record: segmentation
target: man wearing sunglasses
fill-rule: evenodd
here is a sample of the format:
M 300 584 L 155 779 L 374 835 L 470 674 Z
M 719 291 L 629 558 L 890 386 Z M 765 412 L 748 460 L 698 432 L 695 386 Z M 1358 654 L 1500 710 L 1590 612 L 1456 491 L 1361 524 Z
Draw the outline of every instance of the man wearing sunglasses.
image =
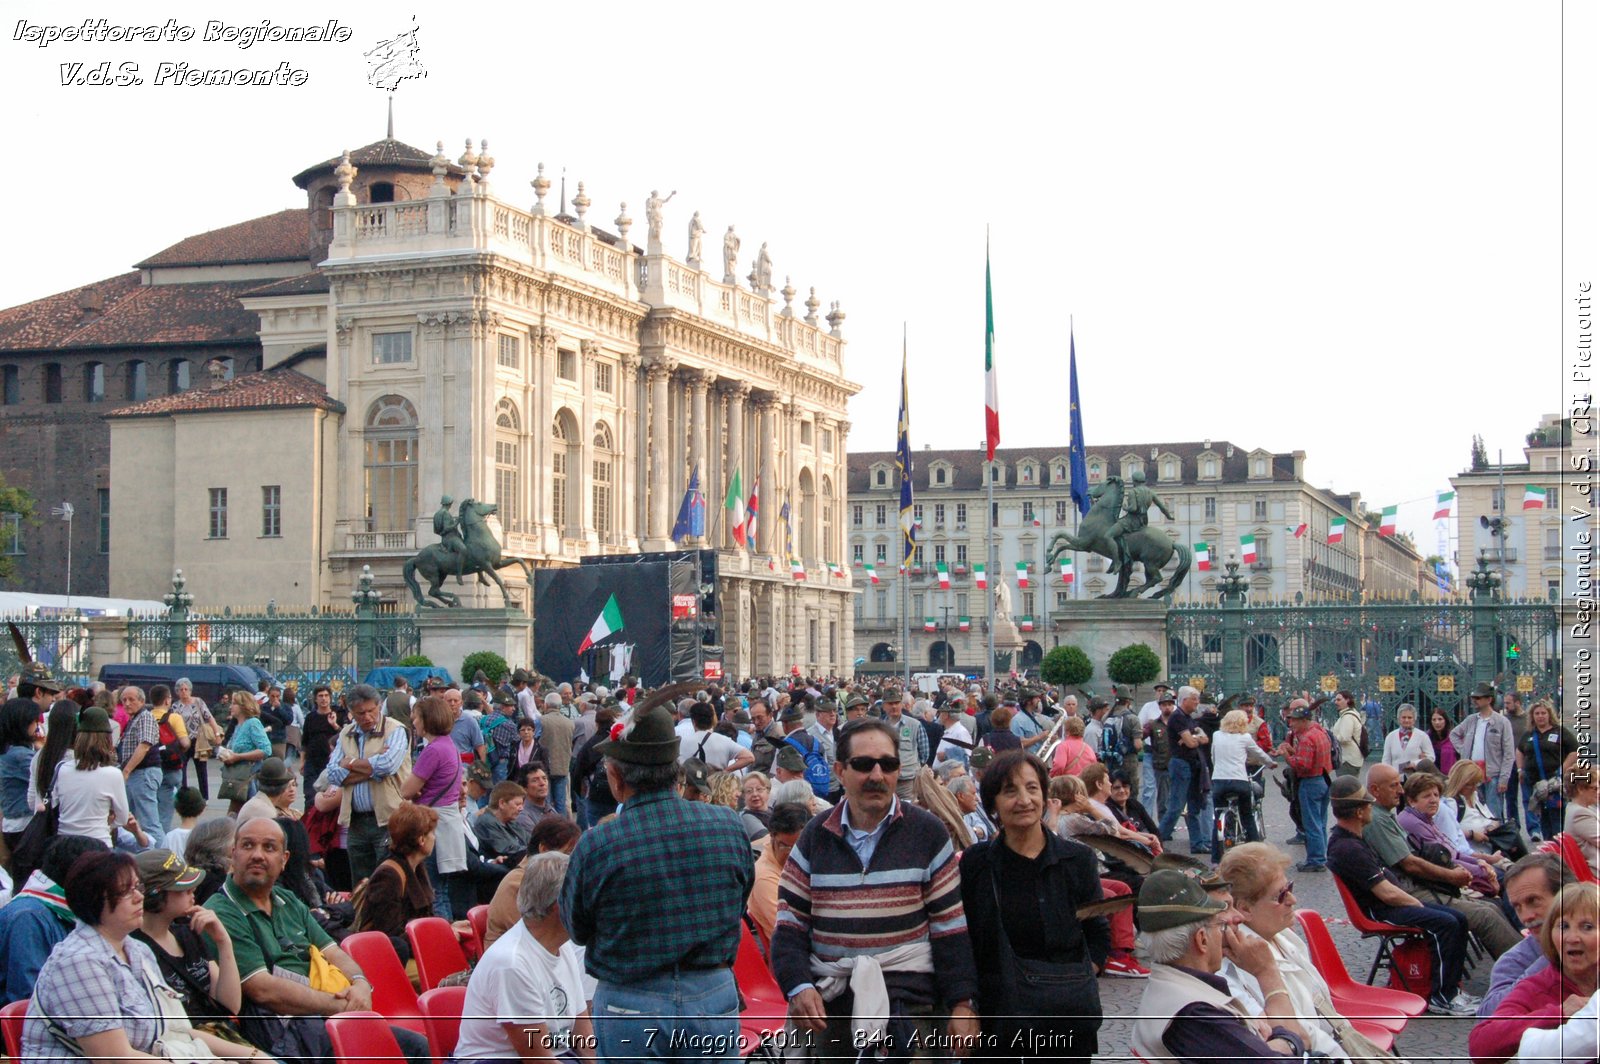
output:
M 921 1057 L 928 1046 L 948 1046 L 951 1055 L 965 1056 L 978 1029 L 973 1003 L 978 985 L 960 894 L 957 858 L 939 819 L 897 797 L 896 781 L 902 769 L 900 729 L 870 718 L 847 725 L 839 734 L 837 770 L 846 798 L 828 814 L 811 820 L 796 842 L 780 882 L 778 919 L 772 943 L 772 966 L 798 1031 L 813 1033 L 816 1060 L 854 1059 L 861 1047 L 887 1035 L 899 1055 Z M 908 882 L 918 883 L 922 904 L 908 907 L 903 887 Z M 877 965 L 857 966 L 856 959 L 869 956 Z M 898 943 L 892 946 L 860 945 L 876 941 Z

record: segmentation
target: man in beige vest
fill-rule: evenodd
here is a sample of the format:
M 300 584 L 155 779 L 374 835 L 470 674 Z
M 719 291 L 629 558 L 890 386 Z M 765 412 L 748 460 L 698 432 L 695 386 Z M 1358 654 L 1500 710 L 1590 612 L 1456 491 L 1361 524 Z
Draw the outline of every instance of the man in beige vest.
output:
M 1225 901 L 1209 896 L 1199 880 L 1178 870 L 1162 869 L 1147 876 L 1137 898 L 1140 950 L 1152 968 L 1134 1028 L 1132 1047 L 1149 1064 L 1164 1061 L 1204 1064 L 1253 1059 L 1276 1060 L 1304 1058 L 1305 1035 L 1293 1017 L 1293 1006 L 1270 950 L 1259 951 L 1234 929 L 1239 915 Z M 1266 999 L 1266 1016 L 1254 1019 L 1231 995 L 1226 981 L 1218 975 L 1225 953 L 1258 979 Z
M 352 881 L 357 883 L 371 874 L 387 856 L 386 826 L 390 815 L 401 801 L 401 786 L 410 773 L 408 732 L 399 722 L 383 714 L 379 693 L 368 684 L 358 684 L 349 689 L 346 697 L 352 721 L 339 732 L 334 757 L 326 773 L 327 784 L 342 788 L 339 823 L 348 828 L 347 845 Z

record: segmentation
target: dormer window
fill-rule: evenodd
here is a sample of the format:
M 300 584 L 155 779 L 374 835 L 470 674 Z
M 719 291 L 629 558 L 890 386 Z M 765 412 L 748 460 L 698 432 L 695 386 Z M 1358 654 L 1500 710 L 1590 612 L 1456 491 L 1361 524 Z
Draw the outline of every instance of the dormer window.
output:
M 1067 479 L 1067 467 L 1061 463 L 1057 463 L 1054 468 L 1053 480 L 1057 483 L 1064 483 Z
M 1087 466 L 1088 476 L 1090 482 L 1092 483 L 1101 481 L 1104 476 L 1104 466 L 1103 461 L 1097 458 L 1090 461 Z
M 947 480 L 946 471 L 942 466 L 934 471 L 934 475 L 935 483 L 941 485 L 945 484 Z
M 1178 477 L 1176 460 L 1170 458 L 1163 461 L 1161 467 L 1161 479 L 1164 481 L 1176 481 Z
M 1019 479 L 1021 483 L 1030 484 L 1034 482 L 1034 467 L 1030 464 L 1024 464 L 1019 467 Z
M 885 487 L 887 484 L 887 475 L 886 471 L 882 469 L 878 469 L 875 474 L 875 485 L 878 487 Z
M 1197 462 L 1200 480 L 1214 480 L 1219 478 L 1219 457 L 1214 453 L 1205 453 L 1200 456 Z

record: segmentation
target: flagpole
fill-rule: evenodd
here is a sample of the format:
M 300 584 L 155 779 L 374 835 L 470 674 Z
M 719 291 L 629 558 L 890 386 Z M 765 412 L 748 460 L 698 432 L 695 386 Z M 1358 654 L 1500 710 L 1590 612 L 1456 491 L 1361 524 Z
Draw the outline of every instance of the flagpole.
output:
M 909 602 L 909 590 L 910 570 L 913 558 L 904 551 L 904 540 L 906 536 L 905 515 L 902 513 L 900 523 L 902 538 L 901 550 L 902 558 L 897 580 L 900 586 L 901 646 L 902 681 L 908 695 L 910 690 L 911 676 Z M 904 446 L 909 453 L 909 440 L 908 387 L 906 376 L 908 341 L 906 321 L 902 322 L 902 390 L 901 409 Z M 909 454 L 905 456 L 909 462 Z
M 991 586 L 985 592 L 985 608 L 987 636 L 984 669 L 985 690 L 991 694 L 995 693 L 994 673 L 995 643 L 994 599 L 998 589 L 994 582 L 1004 578 L 998 569 L 994 538 L 994 492 L 993 465 L 995 456 L 990 447 L 991 442 L 988 429 L 989 384 L 993 378 L 993 320 L 989 230 L 986 224 L 985 251 L 985 283 L 986 327 L 985 344 L 986 366 L 985 371 L 986 421 L 985 452 L 989 460 L 984 472 L 986 491 L 985 539 L 987 572 Z M 998 403 L 997 396 L 992 401 Z

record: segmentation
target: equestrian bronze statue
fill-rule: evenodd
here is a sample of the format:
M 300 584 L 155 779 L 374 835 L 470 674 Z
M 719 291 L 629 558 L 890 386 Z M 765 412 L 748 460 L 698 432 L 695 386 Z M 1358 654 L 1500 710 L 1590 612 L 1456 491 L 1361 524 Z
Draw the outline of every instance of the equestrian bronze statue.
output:
M 1169 598 L 1191 569 L 1192 554 L 1186 544 L 1175 542 L 1162 530 L 1149 527 L 1144 512 L 1153 504 L 1172 520 L 1172 515 L 1151 490 L 1136 482 L 1129 506 L 1139 513 L 1124 512 L 1124 482 L 1114 474 L 1090 489 L 1091 507 L 1079 525 L 1076 535 L 1060 531 L 1050 539 L 1046 565 L 1053 567 L 1061 555 L 1067 551 L 1096 553 L 1108 559 L 1118 574 L 1117 586 L 1101 598 L 1140 597 L 1152 588 L 1160 588 L 1151 598 Z M 1128 587 L 1134 564 L 1144 567 L 1144 584 Z M 1160 582 L 1163 569 L 1176 556 L 1177 568 L 1164 585 Z
M 460 607 L 459 597 L 442 589 L 446 577 L 476 576 L 480 585 L 492 582 L 499 587 L 506 605 L 510 604 L 509 593 L 497 570 L 514 565 L 522 566 L 531 590 L 534 581 L 531 567 L 521 558 L 502 558 L 502 548 L 485 522 L 487 516 L 496 512 L 497 505 L 464 498 L 459 507 L 459 515 L 452 518 L 449 513 L 450 499 L 447 495 L 434 519 L 435 530 L 441 535 L 441 542 L 424 548 L 403 566 L 403 577 L 419 606 L 436 606 L 428 597 L 450 607 Z M 419 573 L 430 582 L 426 599 L 417 579 Z

